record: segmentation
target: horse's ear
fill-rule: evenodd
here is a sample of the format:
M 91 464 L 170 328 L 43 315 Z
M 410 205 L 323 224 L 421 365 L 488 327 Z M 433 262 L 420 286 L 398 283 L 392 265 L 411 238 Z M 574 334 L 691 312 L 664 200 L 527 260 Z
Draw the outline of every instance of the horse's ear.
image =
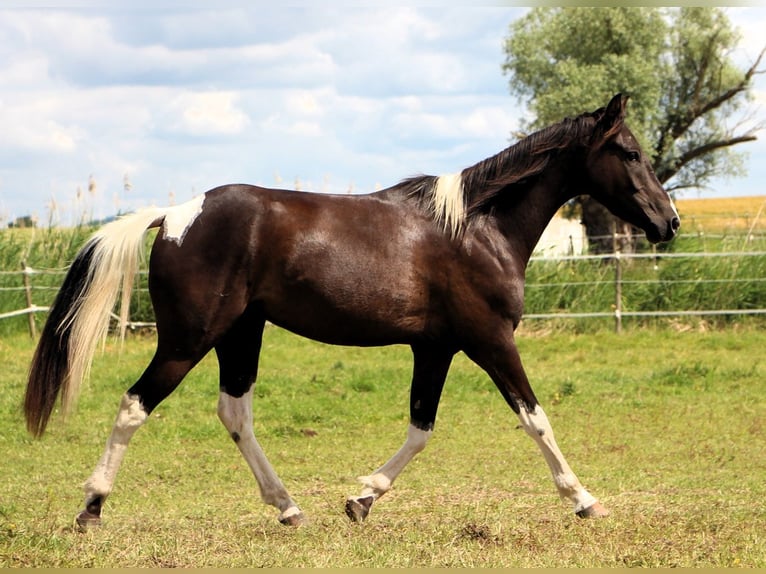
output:
M 611 100 L 598 120 L 594 134 L 600 142 L 606 141 L 622 129 L 624 122 L 626 106 L 629 96 L 621 94 L 617 94 Z

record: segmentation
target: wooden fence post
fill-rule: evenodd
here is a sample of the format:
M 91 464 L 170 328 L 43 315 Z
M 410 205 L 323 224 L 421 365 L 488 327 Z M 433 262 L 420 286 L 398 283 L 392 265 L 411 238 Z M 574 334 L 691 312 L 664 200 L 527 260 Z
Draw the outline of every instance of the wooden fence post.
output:
M 621 252 L 616 224 L 613 222 L 613 254 L 615 269 L 615 307 L 614 311 L 615 319 L 615 331 L 619 334 L 622 330 L 622 277 Z
M 614 252 L 615 270 L 615 331 L 619 334 L 622 330 L 622 277 L 621 254 L 620 250 L 618 249 Z
M 27 313 L 29 330 L 30 335 L 33 339 L 36 338 L 36 325 L 34 315 L 32 308 L 34 307 L 32 299 L 32 294 L 30 278 L 30 272 L 33 271 L 26 266 L 26 261 L 22 261 L 22 268 L 23 282 L 27 307 L 30 311 Z

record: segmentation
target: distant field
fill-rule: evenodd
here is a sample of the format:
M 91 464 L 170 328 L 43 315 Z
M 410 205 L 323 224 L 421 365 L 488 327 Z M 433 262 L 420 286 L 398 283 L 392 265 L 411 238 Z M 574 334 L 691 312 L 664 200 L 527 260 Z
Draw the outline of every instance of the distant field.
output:
M 678 199 L 676 204 L 682 219 L 682 229 L 686 232 L 694 232 L 701 231 L 710 232 L 745 231 L 751 229 L 766 230 L 766 196 L 748 196 L 746 197 L 710 198 L 702 199 Z

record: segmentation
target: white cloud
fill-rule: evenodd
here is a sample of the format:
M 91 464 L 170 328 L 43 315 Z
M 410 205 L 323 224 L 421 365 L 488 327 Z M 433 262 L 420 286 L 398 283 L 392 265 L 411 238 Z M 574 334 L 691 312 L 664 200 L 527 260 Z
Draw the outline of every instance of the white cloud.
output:
M 58 107 L 56 98 L 51 97 L 43 97 L 21 102 L 11 102 L 8 97 L 0 103 L 0 123 L 3 127 L 3 136 L 0 140 L 0 149 L 26 150 L 37 153 L 67 153 L 75 151 L 78 142 L 83 136 L 82 130 L 75 125 L 67 125 L 55 119 Z
M 18 89 L 30 86 L 37 86 L 46 81 L 49 73 L 49 63 L 47 58 L 41 54 L 28 53 L 26 54 L 17 55 L 13 58 L 4 59 L 5 65 L 0 70 L 0 85 L 6 86 L 14 89 Z
M 247 126 L 249 122 L 248 116 L 236 106 L 237 95 L 230 92 L 204 92 L 202 93 L 183 93 L 175 97 L 170 106 L 176 118 L 172 128 L 191 135 L 199 136 L 224 134 L 230 135 L 242 132 Z
M 0 9 L 0 177 L 0 202 L 14 215 L 41 210 L 53 192 L 64 206 L 79 185 L 86 189 L 89 173 L 99 182 L 100 211 L 107 216 L 119 197 L 122 208 L 166 201 L 172 191 L 177 202 L 219 184 L 237 181 L 274 185 L 278 173 L 287 187 L 299 178 L 304 188 L 335 192 L 370 191 L 416 173 L 448 173 L 472 164 L 505 148 L 521 112 L 507 91 L 507 78 L 501 74 L 502 40 L 511 21 L 527 9 L 495 7 L 279 7 L 257 3 L 231 7 L 139 5 L 48 9 Z M 748 36 L 762 42 L 761 11 L 743 15 L 740 21 L 751 24 Z M 128 173 L 134 189 L 123 194 L 123 176 Z
M 293 113 L 300 116 L 318 116 L 323 114 L 323 107 L 320 103 L 319 99 L 319 95 L 311 91 L 301 90 L 302 91 L 287 94 L 285 98 L 285 107 L 288 113 Z
M 484 138 L 490 135 L 497 137 L 509 138 L 511 132 L 517 129 L 519 124 L 519 115 L 510 112 L 511 107 L 510 102 L 506 102 L 506 106 L 494 105 L 476 107 L 467 115 L 460 118 L 458 124 L 460 132 L 474 138 Z
M 323 131 L 321 126 L 318 122 L 300 121 L 296 121 L 287 126 L 286 133 L 293 135 L 313 138 L 317 138 L 323 135 Z

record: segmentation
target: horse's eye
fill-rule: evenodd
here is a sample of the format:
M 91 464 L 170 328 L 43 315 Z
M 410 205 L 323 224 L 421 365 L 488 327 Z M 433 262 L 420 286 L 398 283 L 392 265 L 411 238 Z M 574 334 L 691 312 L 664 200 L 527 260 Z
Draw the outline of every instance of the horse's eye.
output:
M 630 151 L 626 152 L 626 157 L 628 161 L 633 162 L 637 162 L 640 160 L 640 156 L 639 152 L 635 151 Z

